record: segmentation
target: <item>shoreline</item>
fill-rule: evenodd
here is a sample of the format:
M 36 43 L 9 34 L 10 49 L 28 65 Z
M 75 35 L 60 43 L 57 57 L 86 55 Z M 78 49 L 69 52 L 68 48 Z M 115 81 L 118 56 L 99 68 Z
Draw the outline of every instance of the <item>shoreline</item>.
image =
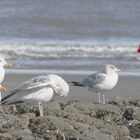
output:
M 140 87 L 139 85 L 140 81 L 140 77 L 126 76 L 119 76 L 119 80 L 115 88 L 110 91 L 105 93 L 107 99 L 113 99 L 117 97 L 131 98 L 135 98 L 140 99 L 140 95 L 139 97 L 140 91 Z M 54 97 L 54 99 L 59 100 L 67 100 L 65 101 L 76 100 L 86 102 L 96 101 L 97 99 L 97 94 L 93 92 L 88 90 L 87 88 L 81 87 L 74 87 L 70 86 L 70 92 L 67 98 L 58 97 Z M 19 73 L 7 73 L 5 77 L 4 81 L 2 84 L 7 88 L 7 92 L 3 92 L 2 95 L 3 96 L 7 95 L 9 91 L 14 89 L 18 87 L 22 82 L 26 81 L 35 76 L 42 75 L 44 74 L 31 74 L 25 73 L 27 74 Z M 67 82 L 74 81 L 79 81 L 86 77 L 86 75 L 67 75 L 57 74 L 63 77 Z
M 91 74 L 97 72 L 95 71 L 90 71 L 86 70 L 88 71 L 83 70 L 79 71 L 80 70 L 76 71 L 78 70 L 67 70 L 69 69 L 65 70 L 49 69 L 50 70 L 42 69 L 6 69 L 6 74 L 15 74 L 26 75 L 24 74 L 31 75 L 41 75 L 39 74 L 43 75 L 53 73 L 60 75 L 73 76 L 87 76 Z M 138 71 L 126 71 L 119 73 L 119 76 L 124 77 L 140 77 L 140 71 L 136 70 Z

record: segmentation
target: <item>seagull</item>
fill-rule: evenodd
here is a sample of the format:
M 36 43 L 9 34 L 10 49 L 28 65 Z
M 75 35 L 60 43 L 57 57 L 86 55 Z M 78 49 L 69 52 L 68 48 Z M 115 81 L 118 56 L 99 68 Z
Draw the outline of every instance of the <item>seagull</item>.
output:
M 23 83 L 16 89 L 10 92 L 10 94 L 6 96 L 2 99 L 2 104 L 5 105 L 17 103 L 27 102 L 30 103 L 38 103 L 39 110 L 40 116 L 43 116 L 43 108 L 42 103 L 46 102 L 51 100 L 54 94 L 55 93 L 60 96 L 64 96 L 65 97 L 68 95 L 69 91 L 69 86 L 65 80 L 59 76 L 54 74 L 48 74 L 50 75 L 46 75 L 34 77 L 30 79 L 30 80 Z
M 8 68 L 13 66 L 12 65 L 12 64 L 7 63 L 3 58 L 0 58 L 0 102 L 1 100 L 2 96 L 1 98 L 1 93 L 2 91 L 6 91 L 7 89 L 1 84 L 3 81 L 5 76 L 5 72 L 4 67 Z
M 108 91 L 114 88 L 116 85 L 118 81 L 118 72 L 120 72 L 120 70 L 113 65 L 109 64 L 105 65 L 105 66 L 102 71 L 94 73 L 81 81 L 82 82 L 74 82 L 76 81 L 71 82 L 72 84 L 72 86 L 81 86 L 86 87 L 90 90 L 97 93 L 98 95 L 98 102 L 101 103 L 105 104 L 105 97 L 104 92 Z M 101 93 L 102 95 L 102 102 L 101 99 Z

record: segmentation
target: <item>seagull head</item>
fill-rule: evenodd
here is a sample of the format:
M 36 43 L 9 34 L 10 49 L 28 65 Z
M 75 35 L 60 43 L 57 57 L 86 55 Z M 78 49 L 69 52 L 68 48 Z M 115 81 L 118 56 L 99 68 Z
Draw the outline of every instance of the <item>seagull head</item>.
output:
M 115 73 L 113 72 L 117 73 L 120 72 L 120 69 L 116 68 L 114 65 L 108 64 L 106 66 L 105 64 L 105 69 L 106 73 Z
M 54 91 L 54 92 L 60 96 L 62 96 L 66 97 L 68 95 L 69 91 L 69 86 L 67 82 L 62 78 L 57 75 L 53 74 L 50 74 L 49 76 L 51 80 L 51 83 L 48 84 L 48 87 L 51 87 Z
M 12 67 L 12 64 L 7 63 L 3 58 L 0 58 L 0 65 L 4 67 L 8 68 Z

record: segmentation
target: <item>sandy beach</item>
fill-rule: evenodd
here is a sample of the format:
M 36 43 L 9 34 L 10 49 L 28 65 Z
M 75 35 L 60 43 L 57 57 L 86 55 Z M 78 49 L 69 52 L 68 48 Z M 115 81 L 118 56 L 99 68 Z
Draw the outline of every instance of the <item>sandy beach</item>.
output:
M 117 86 L 109 92 L 105 93 L 107 98 L 107 99 L 111 99 L 117 97 L 121 97 L 130 98 L 128 97 L 136 98 L 140 99 L 140 95 L 139 97 L 140 91 L 140 84 L 139 86 L 140 81 L 140 77 L 137 77 L 119 76 L 119 80 Z M 70 100 L 75 100 L 87 102 L 96 101 L 97 99 L 97 95 L 91 91 L 88 90 L 88 89 L 81 87 L 74 87 L 70 86 L 70 92 L 67 98 L 56 97 L 53 99 L 60 100 L 60 101 L 63 100 L 69 101 Z M 22 74 L 6 74 L 5 81 L 4 79 L 3 86 L 4 84 L 7 88 L 7 92 L 2 94 L 4 95 L 8 94 L 9 91 L 16 88 L 18 86 L 23 82 L 28 80 L 32 77 L 37 76 L 37 74 L 26 74 L 20 73 Z M 66 81 L 70 82 L 71 81 L 79 81 L 86 77 L 85 75 L 59 75 L 62 76 Z

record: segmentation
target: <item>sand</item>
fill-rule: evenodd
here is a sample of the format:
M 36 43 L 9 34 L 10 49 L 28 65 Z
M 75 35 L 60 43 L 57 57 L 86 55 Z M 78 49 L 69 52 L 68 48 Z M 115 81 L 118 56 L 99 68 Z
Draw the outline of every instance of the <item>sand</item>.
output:
M 118 83 L 116 87 L 110 91 L 106 93 L 105 92 L 107 100 L 108 99 L 112 99 L 116 97 L 121 97 L 130 98 L 128 97 L 136 98 L 140 99 L 140 95 L 139 97 L 140 91 L 140 77 L 136 77 L 120 76 L 119 79 Z M 96 101 L 97 99 L 97 94 L 83 87 L 74 87 L 70 86 L 70 93 L 67 98 L 56 97 L 53 99 L 60 100 L 65 100 L 67 101 L 72 100 L 76 100 L 86 102 Z M 38 75 L 32 74 L 26 74 L 20 73 L 22 74 L 6 74 L 5 81 L 4 79 L 3 85 L 7 87 L 7 92 L 2 94 L 4 95 L 8 94 L 9 91 L 16 88 L 18 86 L 23 82 L 30 79 L 32 77 Z M 61 76 L 67 81 L 79 81 L 86 77 L 85 75 L 59 75 Z

